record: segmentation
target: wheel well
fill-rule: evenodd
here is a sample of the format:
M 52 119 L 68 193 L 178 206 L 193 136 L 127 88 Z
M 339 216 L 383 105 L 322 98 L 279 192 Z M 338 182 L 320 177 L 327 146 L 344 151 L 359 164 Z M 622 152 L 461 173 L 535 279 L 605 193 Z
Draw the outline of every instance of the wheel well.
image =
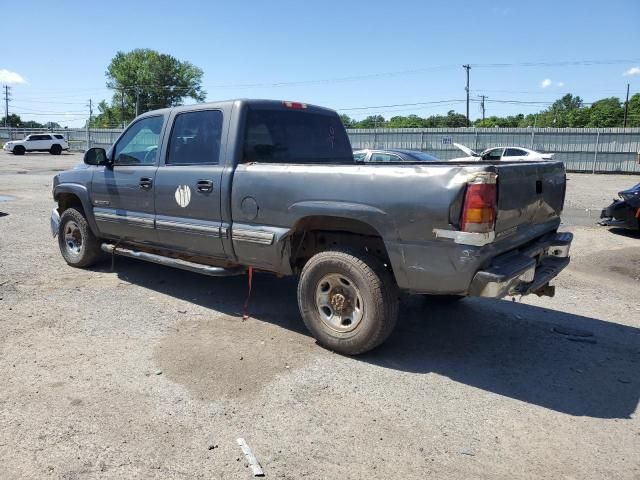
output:
M 367 223 L 354 219 L 326 216 L 315 216 L 304 218 L 296 224 L 292 230 L 291 239 L 291 253 L 290 260 L 293 271 L 300 271 L 309 259 L 317 253 L 339 247 L 348 247 L 364 251 L 380 259 L 391 270 L 389 257 L 383 239 L 377 230 Z
M 72 193 L 62 193 L 57 196 L 58 206 L 58 211 L 60 215 L 69 208 L 74 208 L 80 212 L 84 215 L 84 210 L 81 201 L 78 196 Z

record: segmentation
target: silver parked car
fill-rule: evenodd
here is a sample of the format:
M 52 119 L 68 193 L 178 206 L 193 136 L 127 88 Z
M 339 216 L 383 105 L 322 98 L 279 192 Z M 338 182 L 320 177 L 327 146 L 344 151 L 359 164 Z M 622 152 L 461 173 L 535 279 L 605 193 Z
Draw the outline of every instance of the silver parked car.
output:
M 399 149 L 363 149 L 354 151 L 354 159 L 356 162 L 371 163 L 395 163 L 418 162 L 435 162 L 440 160 L 432 155 L 417 150 Z

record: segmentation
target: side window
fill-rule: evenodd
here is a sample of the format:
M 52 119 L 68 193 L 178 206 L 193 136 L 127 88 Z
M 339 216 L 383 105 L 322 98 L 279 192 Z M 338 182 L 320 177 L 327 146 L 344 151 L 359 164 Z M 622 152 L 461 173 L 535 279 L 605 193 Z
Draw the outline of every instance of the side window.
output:
M 373 153 L 370 162 L 377 162 L 383 163 L 396 162 L 400 162 L 402 161 L 398 156 L 390 154 L 380 153 Z
M 42 140 L 50 140 L 52 139 L 50 135 L 42 135 L 41 138 L 42 136 Z
M 526 156 L 527 152 L 523 150 L 514 148 L 507 148 L 504 153 L 504 157 L 511 157 Z
M 163 116 L 154 116 L 145 118 L 131 125 L 116 145 L 115 150 L 114 165 L 150 165 L 155 164 L 163 122 Z
M 56 134 L 53 136 L 57 139 L 62 139 L 60 140 L 64 139 L 63 135 L 57 134 Z
M 25 138 L 25 141 L 33 141 L 37 140 L 37 135 L 30 135 Z
M 211 164 L 218 164 L 219 160 L 223 118 L 222 111 L 207 110 L 183 113 L 176 116 L 170 137 L 166 165 Z
M 358 162 L 362 162 L 365 160 L 367 153 L 368 152 L 357 152 L 359 153 L 354 153 L 353 158 L 354 156 L 354 161 Z

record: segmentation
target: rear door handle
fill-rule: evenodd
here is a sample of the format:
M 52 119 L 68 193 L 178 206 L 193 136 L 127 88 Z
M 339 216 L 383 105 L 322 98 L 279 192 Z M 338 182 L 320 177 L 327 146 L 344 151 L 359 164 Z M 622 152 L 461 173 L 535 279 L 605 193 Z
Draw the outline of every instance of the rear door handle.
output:
M 196 185 L 197 190 L 204 193 L 208 193 L 213 191 L 213 181 L 209 180 L 199 180 Z
M 148 177 L 141 177 L 139 183 L 139 187 L 146 190 L 151 188 L 153 183 L 152 179 Z

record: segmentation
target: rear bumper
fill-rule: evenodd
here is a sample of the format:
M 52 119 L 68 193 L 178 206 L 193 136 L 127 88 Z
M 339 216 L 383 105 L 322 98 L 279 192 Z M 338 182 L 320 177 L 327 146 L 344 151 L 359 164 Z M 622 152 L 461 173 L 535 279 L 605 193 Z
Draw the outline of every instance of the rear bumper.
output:
M 559 274 L 569 263 L 569 252 L 573 234 L 566 232 L 562 232 L 535 243 L 522 250 L 505 254 L 495 258 L 489 268 L 478 271 L 473 278 L 469 290 L 469 295 L 496 298 L 501 298 L 508 295 L 526 295 L 532 293 L 545 294 L 549 295 L 552 290 L 546 288 L 549 282 Z

